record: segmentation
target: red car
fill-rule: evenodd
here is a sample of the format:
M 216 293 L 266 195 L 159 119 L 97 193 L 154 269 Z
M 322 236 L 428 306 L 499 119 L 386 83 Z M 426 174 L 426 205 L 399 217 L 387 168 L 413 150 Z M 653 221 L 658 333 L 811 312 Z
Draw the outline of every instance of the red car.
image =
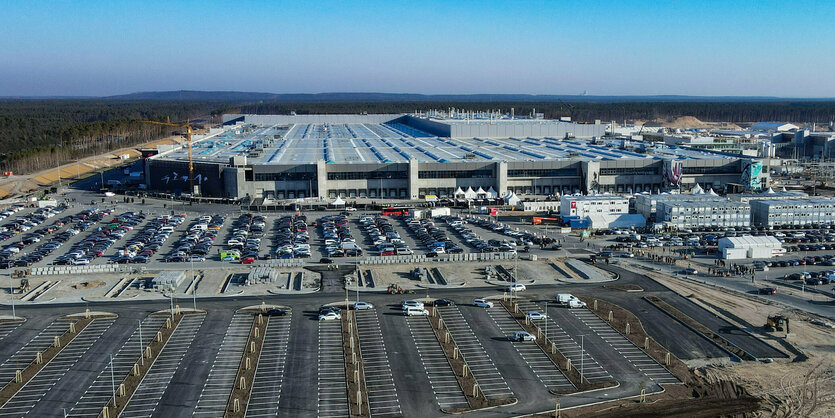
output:
M 381 256 L 391 256 L 395 255 L 395 252 L 393 251 L 382 251 L 381 254 Z
M 241 260 L 241 263 L 244 264 L 252 264 L 255 260 L 255 258 L 251 256 L 250 257 L 246 257 Z

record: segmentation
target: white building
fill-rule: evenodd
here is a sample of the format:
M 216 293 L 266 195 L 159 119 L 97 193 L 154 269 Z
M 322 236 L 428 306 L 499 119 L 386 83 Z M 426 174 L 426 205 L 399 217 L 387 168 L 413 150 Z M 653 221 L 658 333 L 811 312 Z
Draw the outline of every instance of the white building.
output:
M 560 215 L 564 217 L 570 216 L 587 217 L 592 215 L 613 214 L 625 214 L 629 213 L 629 202 L 627 198 L 614 195 L 595 195 L 591 196 L 562 196 L 560 202 Z
M 674 201 L 658 202 L 656 217 L 659 222 L 663 222 L 670 227 L 678 229 L 701 229 L 713 227 L 727 228 L 734 227 L 748 227 L 750 223 L 751 206 L 745 203 L 722 200 L 703 200 L 686 202 Z
M 766 258 L 770 258 L 774 256 L 785 254 L 785 250 L 779 240 L 772 236 L 753 236 L 747 235 L 745 236 L 721 238 L 718 242 L 718 248 L 723 259 Z
M 522 208 L 525 211 L 542 212 L 555 211 L 559 211 L 560 207 L 560 201 L 524 201 L 526 202 L 521 202 Z
M 770 227 L 792 227 L 835 224 L 835 200 L 824 198 L 799 198 L 797 199 L 787 199 L 761 200 L 751 201 L 752 223 L 757 226 Z
M 658 202 L 687 202 L 710 201 L 721 201 L 726 200 L 719 196 L 708 194 L 701 194 L 697 195 L 691 194 L 639 194 L 635 196 L 635 206 L 636 212 L 644 216 L 647 221 L 657 220 L 660 221 L 661 217 L 656 217 Z
M 753 131 L 768 132 L 786 132 L 799 129 L 799 127 L 793 124 L 788 123 L 776 122 L 761 122 L 753 124 L 749 129 Z

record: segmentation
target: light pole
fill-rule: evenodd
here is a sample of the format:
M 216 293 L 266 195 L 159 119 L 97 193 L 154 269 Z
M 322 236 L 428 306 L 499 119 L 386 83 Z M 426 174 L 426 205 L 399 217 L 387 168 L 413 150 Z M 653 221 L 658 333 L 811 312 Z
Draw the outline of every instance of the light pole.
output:
M 140 357 L 141 365 L 145 366 L 144 365 L 144 347 L 142 335 L 141 320 L 138 320 L 139 328 L 139 339 L 140 345 L 139 343 L 140 353 Z
M 581 373 L 581 378 L 584 377 L 584 356 L 585 358 L 584 349 L 584 335 L 580 335 L 581 339 L 581 370 L 580 375 Z
M 13 319 L 16 319 L 15 307 L 14 300 L 14 296 L 11 273 L 10 275 L 9 273 L 9 288 L 11 300 Z
M 197 310 L 196 305 L 196 288 L 197 284 L 196 281 L 196 277 L 194 273 L 194 268 L 193 264 L 194 264 L 193 258 L 189 255 L 191 266 L 192 284 L 193 306 L 193 307 L 195 311 Z
M 116 395 L 115 378 L 113 366 L 113 357 L 111 353 L 110 356 L 110 364 L 111 378 L 113 395 L 114 407 L 115 408 L 117 407 L 116 402 Z

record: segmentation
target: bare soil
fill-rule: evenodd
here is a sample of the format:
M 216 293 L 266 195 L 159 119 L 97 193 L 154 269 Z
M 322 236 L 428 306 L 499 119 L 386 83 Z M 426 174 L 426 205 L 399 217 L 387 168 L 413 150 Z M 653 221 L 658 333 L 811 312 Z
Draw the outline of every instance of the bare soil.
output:
M 88 289 L 100 287 L 105 285 L 107 284 L 103 281 L 98 280 L 95 280 L 91 281 L 87 281 L 73 285 L 72 288 L 77 289 Z

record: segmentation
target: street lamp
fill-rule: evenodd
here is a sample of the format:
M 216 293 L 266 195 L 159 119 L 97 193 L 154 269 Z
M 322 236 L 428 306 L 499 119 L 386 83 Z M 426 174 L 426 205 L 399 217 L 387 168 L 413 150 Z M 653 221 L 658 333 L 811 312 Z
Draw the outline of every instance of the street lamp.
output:
M 11 273 L 9 276 L 9 290 L 11 299 L 12 313 L 13 319 L 16 319 L 15 307 L 14 300 L 14 294 Z

